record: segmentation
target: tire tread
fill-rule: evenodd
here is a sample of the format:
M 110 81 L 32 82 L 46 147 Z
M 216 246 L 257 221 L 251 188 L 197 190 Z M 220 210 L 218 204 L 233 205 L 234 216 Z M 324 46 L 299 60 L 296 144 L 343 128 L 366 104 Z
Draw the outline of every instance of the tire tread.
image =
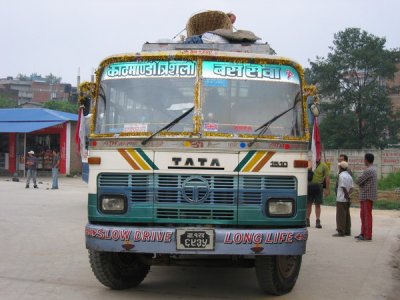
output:
M 299 273 L 301 262 L 301 257 L 300 255 L 298 266 L 297 264 L 295 272 L 291 278 L 290 277 L 291 282 L 282 282 L 281 277 L 279 276 L 277 264 L 277 256 L 257 256 L 255 260 L 256 274 L 259 285 L 262 290 L 266 293 L 272 295 L 277 295 L 277 296 L 285 294 L 292 290 L 296 282 Z
M 144 279 L 149 271 L 150 266 L 137 261 L 137 268 L 136 272 L 127 274 L 122 274 L 121 270 L 117 270 L 116 266 L 113 264 L 113 260 L 112 255 L 116 255 L 114 253 L 94 251 L 95 250 L 89 250 L 89 257 L 91 268 L 96 278 L 104 285 L 112 289 L 123 289 L 132 288 L 138 286 Z

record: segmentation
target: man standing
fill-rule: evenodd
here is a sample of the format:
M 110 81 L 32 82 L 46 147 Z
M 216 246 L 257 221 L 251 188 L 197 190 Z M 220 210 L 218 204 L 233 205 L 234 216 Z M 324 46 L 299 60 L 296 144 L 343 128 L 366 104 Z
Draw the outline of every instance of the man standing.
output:
M 347 162 L 348 164 L 348 156 L 345 154 L 340 154 L 338 159 L 338 163 L 342 162 L 343 161 Z M 335 193 L 337 194 L 339 178 L 339 173 L 338 175 L 335 188 Z M 352 172 L 348 167 L 346 171 L 351 175 L 349 176 L 353 176 Z
M 344 161 L 348 163 L 348 156 L 345 154 L 340 154 L 338 160 L 339 164 L 341 161 Z
M 351 234 L 350 204 L 350 194 L 352 190 L 353 186 L 353 181 L 351 175 L 347 171 L 348 167 L 348 163 L 346 161 L 342 161 L 338 164 L 339 168 L 338 186 L 336 200 L 336 215 L 337 233 L 332 236 L 339 237 L 343 237 Z
M 58 189 L 58 170 L 60 162 L 60 158 L 58 149 L 53 149 L 52 168 L 52 188 L 50 189 Z
M 26 188 L 29 188 L 30 180 L 32 179 L 34 186 L 34 188 L 38 188 L 36 180 L 37 174 L 37 159 L 34 155 L 34 150 L 33 152 L 32 150 L 28 152 L 28 155 L 26 159 L 27 173 L 27 177 Z
M 340 154 L 338 159 L 338 163 L 342 163 L 340 162 L 344 161 L 348 163 L 348 156 L 345 154 Z M 340 170 L 338 173 L 336 182 L 335 187 L 335 193 L 337 196 L 338 192 L 339 176 Z M 353 174 L 349 167 L 347 167 L 347 172 L 352 178 Z M 348 225 L 350 225 L 349 229 L 351 226 L 351 224 Z M 349 233 L 348 235 L 350 235 Z M 350 207 L 350 204 L 349 205 Z M 349 221 L 350 223 L 350 220 Z
M 314 195 L 308 195 L 307 200 L 307 219 L 306 217 L 307 227 L 311 226 L 310 225 L 310 217 L 312 210 L 312 204 L 315 203 L 316 224 L 316 228 L 322 228 L 320 220 L 321 209 L 321 205 L 323 201 L 323 196 L 329 195 L 329 186 L 330 182 L 329 177 L 329 169 L 327 165 L 319 160 L 316 162 L 317 166 L 314 171 L 312 180 L 311 182 L 319 185 L 319 191 Z M 324 191 L 324 182 L 325 184 L 325 194 Z
M 357 240 L 364 241 L 368 241 L 372 239 L 372 211 L 373 203 L 377 198 L 377 171 L 373 165 L 374 159 L 374 155 L 370 153 L 366 153 L 364 159 L 365 166 L 367 167 L 365 171 L 360 175 L 356 182 L 360 189 L 359 195 L 360 205 L 361 231 L 359 235 L 355 237 Z

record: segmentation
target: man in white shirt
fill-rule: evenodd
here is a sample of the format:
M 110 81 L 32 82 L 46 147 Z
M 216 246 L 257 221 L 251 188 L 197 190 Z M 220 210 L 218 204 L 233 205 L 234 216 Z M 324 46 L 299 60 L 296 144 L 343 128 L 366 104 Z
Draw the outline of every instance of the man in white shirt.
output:
M 350 205 L 350 195 L 352 191 L 353 185 L 353 180 L 351 176 L 347 171 L 348 167 L 348 163 L 346 161 L 342 161 L 338 164 L 339 168 L 338 186 L 336 200 L 336 213 L 337 233 L 332 236 L 338 237 L 342 237 L 351 234 L 351 230 Z

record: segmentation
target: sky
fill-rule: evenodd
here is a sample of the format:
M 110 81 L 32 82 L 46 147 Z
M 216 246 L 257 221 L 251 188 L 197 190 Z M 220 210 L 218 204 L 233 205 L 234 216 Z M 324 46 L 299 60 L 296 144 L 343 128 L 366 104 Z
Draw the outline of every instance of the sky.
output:
M 187 21 L 193 14 L 206 10 L 217 10 L 236 13 L 235 29 L 251 30 L 264 41 L 269 43 L 278 55 L 291 58 L 306 67 L 319 56 L 326 57 L 334 38 L 334 34 L 349 27 L 357 27 L 379 37 L 386 37 L 386 49 L 400 48 L 400 0 L 282 0 L 278 1 L 260 0 L 228 0 L 224 1 L 210 0 L 147 0 L 143 1 L 125 0 L 0 0 L 0 78 L 22 74 L 38 73 L 44 76 L 51 73 L 62 78 L 63 82 L 74 85 L 79 71 L 82 80 L 90 80 L 90 76 L 104 58 L 114 54 L 133 52 L 139 52 L 143 43 L 173 37 L 185 28 Z

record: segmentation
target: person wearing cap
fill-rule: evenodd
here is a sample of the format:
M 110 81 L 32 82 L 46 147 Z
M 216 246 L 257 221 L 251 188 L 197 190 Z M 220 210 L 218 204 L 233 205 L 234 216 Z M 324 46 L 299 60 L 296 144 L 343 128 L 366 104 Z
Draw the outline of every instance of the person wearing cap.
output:
M 29 188 L 29 186 L 31 179 L 32 179 L 34 186 L 34 188 L 38 188 L 36 180 L 37 176 L 37 158 L 33 155 L 35 154 L 34 151 L 30 150 L 26 159 L 27 173 L 27 174 L 26 188 Z
M 345 160 L 338 163 L 339 170 L 338 185 L 336 199 L 336 215 L 337 233 L 332 235 L 335 237 L 342 237 L 347 236 L 351 234 L 351 228 L 350 205 L 350 195 L 352 191 L 353 187 L 353 181 L 352 177 L 347 170 L 348 168 L 348 164 Z
M 342 162 L 343 161 L 347 162 L 348 164 L 348 156 L 345 154 L 340 154 L 338 159 L 338 163 Z M 337 195 L 338 185 L 338 180 L 339 174 L 338 172 L 335 188 L 335 192 Z M 348 166 L 347 171 L 350 175 L 351 176 L 353 176 L 352 172 Z

